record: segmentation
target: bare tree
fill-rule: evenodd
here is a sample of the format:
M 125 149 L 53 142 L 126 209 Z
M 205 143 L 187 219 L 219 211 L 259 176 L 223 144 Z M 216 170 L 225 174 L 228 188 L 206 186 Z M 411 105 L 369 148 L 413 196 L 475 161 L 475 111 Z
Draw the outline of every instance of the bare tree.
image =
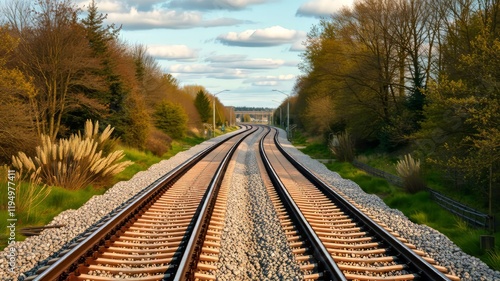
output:
M 83 27 L 78 22 L 78 9 L 74 8 L 69 0 L 38 0 L 36 11 L 32 14 L 31 25 L 21 30 L 18 57 L 21 69 L 28 75 L 34 78 L 34 82 L 39 90 L 39 94 L 30 101 L 33 110 L 38 134 L 44 134 L 55 140 L 61 128 L 61 119 L 66 110 L 69 96 L 80 92 L 85 88 L 92 88 L 96 81 L 90 70 L 95 69 L 98 65 L 92 57 Z

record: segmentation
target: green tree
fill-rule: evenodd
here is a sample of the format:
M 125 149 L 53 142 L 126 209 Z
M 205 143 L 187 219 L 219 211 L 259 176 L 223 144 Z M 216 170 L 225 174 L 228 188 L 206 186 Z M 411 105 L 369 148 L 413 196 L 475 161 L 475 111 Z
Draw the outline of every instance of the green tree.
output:
M 207 122 L 210 118 L 212 114 L 212 109 L 210 103 L 210 101 L 207 96 L 204 92 L 203 90 L 199 90 L 196 95 L 194 103 L 203 123 L 207 123 Z
M 173 103 L 169 101 L 164 100 L 158 105 L 154 114 L 154 119 L 156 127 L 160 129 L 166 133 L 172 138 L 177 139 L 182 138 L 185 134 L 187 127 L 188 118 L 186 113 L 182 106 Z
M 95 0 L 92 0 L 87 9 L 87 17 L 81 20 L 86 30 L 86 35 L 89 42 L 91 48 L 96 56 L 101 56 L 106 54 L 108 50 L 108 42 L 116 39 L 121 28 L 121 27 L 118 28 L 113 24 L 106 26 L 104 25 L 104 21 L 108 17 L 98 12 L 98 8 Z
M 472 21 L 478 32 L 470 42 L 471 50 L 466 54 L 461 54 L 453 60 L 453 65 L 458 69 L 453 69 L 450 73 L 444 72 L 436 83 L 432 83 L 426 94 L 429 102 L 424 111 L 426 119 L 422 124 L 422 129 L 414 137 L 421 153 L 425 153 L 429 162 L 437 165 L 448 174 L 454 183 L 465 188 L 476 188 L 491 199 L 491 190 L 498 185 L 500 174 L 500 71 L 498 67 L 500 63 L 500 38 L 492 32 L 491 26 L 480 23 L 478 28 L 476 22 Z

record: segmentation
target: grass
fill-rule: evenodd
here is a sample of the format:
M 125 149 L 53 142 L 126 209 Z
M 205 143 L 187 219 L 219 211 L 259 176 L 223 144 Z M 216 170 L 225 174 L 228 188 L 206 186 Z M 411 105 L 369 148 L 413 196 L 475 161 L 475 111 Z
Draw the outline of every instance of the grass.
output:
M 494 251 L 487 251 L 480 249 L 480 235 L 489 235 L 487 230 L 471 228 L 467 224 L 432 201 L 428 192 L 423 191 L 413 194 L 405 193 L 401 188 L 391 185 L 384 179 L 374 177 L 348 163 L 342 162 L 335 162 L 326 164 L 329 169 L 338 173 L 344 178 L 349 179 L 357 183 L 365 192 L 377 195 L 390 207 L 401 211 L 412 221 L 418 224 L 425 224 L 437 230 L 445 235 L 466 253 L 479 258 L 495 270 L 500 270 L 500 232 L 494 233 L 496 244 Z M 317 143 L 300 150 L 312 157 L 316 156 L 315 151 L 322 151 Z M 385 157 L 386 161 L 391 157 Z M 378 160 L 381 164 L 384 160 Z M 367 164 L 373 163 L 373 160 Z M 312 150 L 313 154 L 309 154 Z M 379 164 L 377 168 L 381 168 Z
M 124 151 L 125 155 L 122 161 L 129 160 L 135 162 L 119 174 L 115 175 L 111 184 L 106 188 L 95 188 L 91 186 L 78 190 L 69 190 L 59 187 L 53 187 L 51 192 L 47 198 L 33 211 L 29 218 L 26 217 L 26 213 L 21 210 L 16 210 L 16 217 L 18 220 L 16 223 L 17 233 L 22 228 L 32 226 L 40 226 L 45 225 L 61 212 L 70 209 L 77 209 L 87 202 L 92 196 L 102 194 L 116 182 L 130 180 L 137 172 L 146 170 L 152 165 L 164 159 L 168 159 L 176 154 L 204 141 L 206 139 L 198 137 L 192 136 L 177 141 L 173 141 L 172 149 L 161 157 L 155 156 L 150 152 L 146 152 L 131 148 L 122 146 L 116 148 Z M 0 249 L 2 249 L 7 245 L 9 232 L 7 228 L 8 222 L 8 214 L 7 209 L 8 199 L 3 190 L 7 189 L 6 179 L 0 179 L 0 188 L 2 188 L 0 199 Z M 20 234 L 16 234 L 16 241 L 21 241 L 26 238 Z

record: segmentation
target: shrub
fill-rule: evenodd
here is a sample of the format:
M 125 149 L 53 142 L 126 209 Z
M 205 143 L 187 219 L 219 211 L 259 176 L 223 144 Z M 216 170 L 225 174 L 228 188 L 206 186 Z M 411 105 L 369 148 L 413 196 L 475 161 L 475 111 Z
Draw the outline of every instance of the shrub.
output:
M 43 135 L 41 140 L 42 144 L 36 148 L 36 155 L 33 159 L 22 152 L 19 152 L 17 157 L 13 155 L 13 165 L 20 170 L 25 170 L 25 173 L 31 176 L 35 175 L 41 178 L 41 182 L 53 186 L 60 186 L 72 190 L 80 189 L 92 183 L 98 185 L 105 183 L 111 180 L 113 176 L 118 173 L 132 163 L 130 161 L 118 162 L 124 156 L 123 151 L 114 151 L 105 156 L 102 149 L 113 130 L 109 125 L 99 137 L 94 129 L 90 133 L 89 129 L 98 127 L 97 122 L 95 126 L 90 126 L 86 124 L 84 137 L 79 134 L 74 134 L 68 139 L 61 139 L 56 143 L 52 143 L 49 136 Z
M 153 129 L 149 135 L 146 141 L 146 149 L 150 151 L 155 155 L 160 157 L 164 154 L 170 150 L 171 146 L 172 140 L 168 135 L 157 129 Z
M 354 143 L 350 136 L 347 132 L 343 132 L 332 139 L 329 144 L 330 149 L 339 161 L 344 162 L 352 162 L 354 158 Z
M 154 114 L 156 127 L 166 133 L 171 137 L 175 139 L 183 138 L 187 129 L 187 123 L 188 119 L 187 115 L 184 110 L 180 105 L 167 101 L 162 101 L 157 107 Z
M 426 189 L 426 186 L 420 174 L 420 161 L 417 159 L 413 159 L 411 154 L 406 154 L 403 159 L 398 161 L 396 165 L 396 170 L 398 174 L 403 180 L 403 186 L 406 191 L 411 193 L 415 193 L 422 190 Z

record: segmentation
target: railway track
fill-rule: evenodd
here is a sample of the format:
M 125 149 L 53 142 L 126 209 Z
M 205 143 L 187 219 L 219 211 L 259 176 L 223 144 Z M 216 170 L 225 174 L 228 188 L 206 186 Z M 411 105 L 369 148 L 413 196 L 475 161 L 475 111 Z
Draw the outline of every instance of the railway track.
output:
M 298 163 L 281 148 L 277 138 L 276 130 L 265 127 L 249 127 L 242 132 L 200 153 L 163 177 L 130 200 L 128 205 L 118 210 L 107 220 L 96 225 L 76 244 L 26 280 L 116 280 L 217 280 L 217 274 L 220 263 L 219 257 L 227 207 L 228 194 L 231 188 L 231 178 L 223 175 L 232 173 L 235 165 L 233 155 L 242 141 L 252 134 L 260 135 L 258 164 L 263 183 L 278 217 L 290 248 L 305 280 L 460 280 L 455 276 L 447 274 L 447 269 L 436 265 L 434 261 L 382 224 L 365 215 L 355 203 L 344 198 Z
M 344 280 L 460 280 L 457 276 L 447 274 L 448 270 L 444 267 L 438 266 L 435 261 L 428 257 L 386 226 L 364 214 L 362 208 L 354 202 L 344 198 L 340 193 L 335 191 L 319 179 L 310 171 L 292 158 L 281 146 L 278 141 L 277 132 L 275 130 L 260 141 L 260 155 L 276 191 L 284 205 L 287 213 L 281 207 L 285 224 L 294 231 L 290 238 L 293 242 L 291 246 L 298 246 L 308 249 L 312 255 L 311 260 L 316 260 L 315 274 L 304 277 L 309 279 Z
M 154 183 L 130 201 L 128 205 L 114 214 L 110 219 L 89 230 L 79 242 L 61 254 L 59 258 L 49 261 L 49 265 L 39 270 L 35 275 L 24 280 L 150 280 L 186 280 L 193 274 L 193 257 L 196 257 L 201 249 L 199 237 L 205 236 L 207 223 L 214 208 L 220 184 L 231 157 L 243 139 L 254 132 L 256 128 L 248 127 L 246 130 L 200 153 Z

